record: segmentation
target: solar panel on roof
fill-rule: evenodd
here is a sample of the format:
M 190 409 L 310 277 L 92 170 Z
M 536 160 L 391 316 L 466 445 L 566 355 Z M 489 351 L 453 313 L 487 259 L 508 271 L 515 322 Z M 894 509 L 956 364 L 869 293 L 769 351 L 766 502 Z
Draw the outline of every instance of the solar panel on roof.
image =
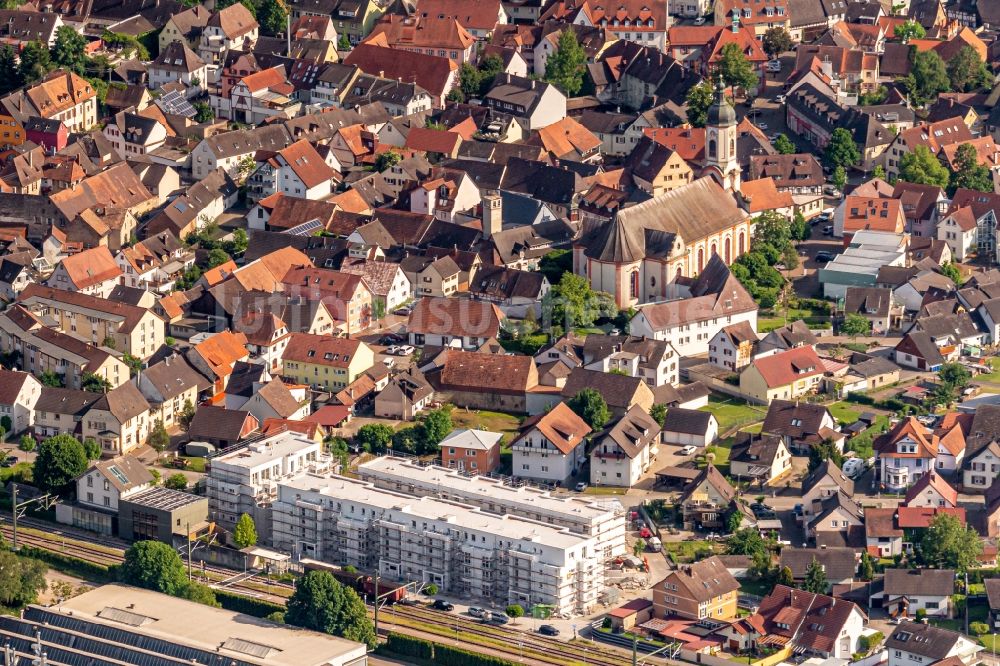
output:
M 314 219 L 290 228 L 289 228 L 282 233 L 298 236 L 306 236 L 311 235 L 315 232 L 323 228 L 323 223 L 318 219 Z
M 124 485 L 128 485 L 129 481 L 127 477 L 120 469 L 115 466 L 110 466 L 109 471 L 116 479 Z
M 178 91 L 170 91 L 165 93 L 155 101 L 164 113 L 189 117 L 196 115 L 196 111 L 189 101 Z

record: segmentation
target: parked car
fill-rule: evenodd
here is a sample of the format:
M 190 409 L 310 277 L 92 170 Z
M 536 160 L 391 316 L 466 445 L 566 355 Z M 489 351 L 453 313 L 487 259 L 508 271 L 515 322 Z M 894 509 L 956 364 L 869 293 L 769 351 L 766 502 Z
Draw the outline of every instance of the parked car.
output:
M 756 123 L 756 125 L 760 130 L 764 130 L 764 131 L 768 130 L 768 125 L 765 121 L 761 121 Z
M 702 16 L 698 16 L 693 22 L 694 25 L 699 26 L 703 25 L 706 21 L 706 18 Z
M 500 612 L 489 612 L 486 621 L 492 624 L 505 625 L 511 622 L 511 618 L 504 613 Z
M 842 472 L 849 478 L 854 479 L 864 473 L 865 469 L 864 461 L 859 458 L 850 458 L 843 463 Z
M 549 624 L 544 624 L 539 626 L 538 631 L 540 634 L 548 636 L 558 636 L 560 633 L 559 629 Z
M 400 356 L 408 356 L 413 354 L 415 350 L 414 346 L 408 345 L 400 345 L 395 353 Z
M 833 226 L 832 225 L 828 225 L 823 228 L 823 235 L 826 236 L 832 236 L 834 232 Z
M 405 341 L 406 339 L 404 336 L 392 333 L 388 333 L 380 337 L 379 344 L 386 345 L 394 345 Z
M 679 450 L 678 454 L 684 456 L 691 455 L 695 453 L 697 449 L 696 447 L 691 445 L 687 445 Z
M 404 316 L 409 316 L 412 312 L 411 308 L 403 306 L 393 311 L 393 315 Z
M 815 257 L 815 261 L 818 263 L 825 263 L 831 261 L 833 258 L 833 253 L 826 251 L 818 251 Z
M 577 492 L 583 492 L 587 489 L 588 485 L 586 482 L 579 482 L 574 486 L 574 490 Z
M 487 610 L 482 608 L 476 607 L 469 607 L 467 612 L 471 616 L 475 618 L 483 618 L 488 612 Z
M 401 599 L 398 603 L 404 606 L 416 606 L 420 605 L 420 601 L 413 597 L 407 596 Z
M 780 60 L 776 59 L 767 62 L 767 71 L 772 73 L 776 73 L 781 72 L 782 68 L 782 64 Z
M 392 369 L 396 364 L 396 363 L 395 359 L 391 358 L 385 358 L 384 360 L 383 358 L 383 363 L 387 368 Z
M 18 460 L 16 456 L 9 456 L 4 459 L 2 463 L 0 463 L 0 467 L 8 468 L 13 466 L 17 464 Z
M 777 517 L 774 509 L 762 503 L 754 503 L 749 506 L 756 518 L 763 519 L 769 519 Z
M 400 346 L 394 344 L 387 347 L 384 353 L 390 355 L 398 355 Z
M 785 103 L 787 98 L 785 94 L 779 94 L 774 99 L 775 103 L 779 104 L 783 104 Z
M 823 191 L 825 195 L 832 197 L 841 197 L 841 192 L 833 185 L 829 184 L 824 186 Z
M 640 538 L 647 539 L 653 536 L 652 531 L 648 527 L 644 526 L 640 529 L 639 534 Z
M 454 610 L 454 606 L 453 604 L 442 599 L 437 599 L 432 603 L 432 608 L 436 610 L 442 610 L 440 611 L 450 612 Z

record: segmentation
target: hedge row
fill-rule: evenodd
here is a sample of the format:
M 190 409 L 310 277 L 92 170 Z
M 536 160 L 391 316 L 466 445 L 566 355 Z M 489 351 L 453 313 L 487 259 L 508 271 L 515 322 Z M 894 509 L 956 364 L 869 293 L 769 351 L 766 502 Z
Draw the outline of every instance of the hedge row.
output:
M 899 411 L 908 407 L 907 404 L 896 398 L 889 398 L 885 400 L 877 400 L 865 394 L 857 392 L 849 392 L 844 400 L 848 402 L 876 407 L 892 411 Z
M 276 612 L 282 613 L 286 611 L 285 606 L 262 600 L 238 595 L 231 592 L 215 588 L 216 599 L 224 609 L 257 617 L 264 618 Z
M 395 633 L 390 633 L 387 638 L 386 649 L 398 655 L 412 657 L 429 661 L 433 660 L 434 654 L 434 644 L 430 641 L 423 639 Z
M 390 631 L 384 649 L 394 655 L 407 657 L 415 660 L 419 663 L 448 666 L 515 666 L 514 662 L 490 655 L 478 653 L 396 633 Z
M 106 566 L 85 561 L 78 558 L 29 546 L 20 546 L 18 553 L 22 556 L 40 560 L 58 571 L 81 578 L 97 582 L 110 582 L 115 580 L 116 572 L 114 567 L 110 568 Z

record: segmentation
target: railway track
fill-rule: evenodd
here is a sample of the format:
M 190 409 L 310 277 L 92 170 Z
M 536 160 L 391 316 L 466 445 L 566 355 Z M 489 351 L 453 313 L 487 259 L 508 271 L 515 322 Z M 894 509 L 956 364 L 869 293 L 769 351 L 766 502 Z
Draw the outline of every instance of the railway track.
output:
M 493 641 L 505 641 L 511 645 L 516 644 L 526 652 L 531 651 L 561 658 L 547 663 L 584 662 L 601 666 L 621 666 L 631 662 L 627 657 L 611 653 L 602 645 L 596 644 L 591 648 L 544 638 L 538 635 L 509 628 L 505 626 L 485 625 L 473 619 L 453 614 L 444 615 L 440 612 L 412 606 L 397 606 L 387 611 L 380 611 L 380 625 L 384 622 L 392 623 L 394 615 L 419 621 L 426 624 L 432 624 L 451 627 L 453 631 L 480 636 Z
M 502 652 L 511 660 L 522 660 L 526 654 L 530 663 L 544 663 L 559 666 L 582 663 L 598 666 L 622 666 L 629 663 L 629 658 L 612 653 L 604 646 L 589 648 L 546 638 L 503 626 L 485 625 L 474 619 L 455 614 L 448 614 L 418 606 L 395 605 L 379 610 L 380 625 L 392 626 L 402 633 L 413 632 L 414 628 L 395 622 L 397 616 L 402 622 L 407 619 L 425 626 L 446 626 L 453 632 L 435 632 L 443 638 L 475 637 L 480 639 L 479 646 Z M 26 519 L 18 523 L 26 529 L 18 529 L 18 544 L 69 556 L 89 563 L 107 567 L 119 564 L 124 560 L 124 549 L 95 538 L 51 532 L 51 525 L 32 519 Z M 204 567 L 196 565 L 196 569 L 223 579 L 207 581 L 217 587 L 255 598 L 283 605 L 294 588 L 292 584 L 274 581 L 253 574 L 230 584 L 219 585 L 225 581 L 239 576 L 241 572 L 205 563 Z M 11 541 L 13 536 L 12 526 L 3 521 L 0 525 L 0 532 L 6 540 Z M 286 594 L 272 594 L 260 590 L 260 586 L 280 590 Z M 478 644 L 474 641 L 469 641 L 471 648 Z M 417 630 L 423 633 L 436 633 Z

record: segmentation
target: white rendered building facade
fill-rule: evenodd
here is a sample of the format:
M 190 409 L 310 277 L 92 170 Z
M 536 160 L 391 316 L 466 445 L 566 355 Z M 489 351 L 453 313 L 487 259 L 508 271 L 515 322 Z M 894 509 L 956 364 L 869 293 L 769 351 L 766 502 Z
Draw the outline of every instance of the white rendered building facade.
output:
M 446 594 L 504 605 L 516 603 L 528 609 L 535 604 L 550 604 L 557 613 L 583 613 L 593 608 L 604 587 L 603 564 L 594 539 L 535 521 L 509 516 L 493 515 L 467 505 L 426 497 L 419 498 L 379 489 L 373 485 L 344 477 L 307 475 L 278 484 L 278 496 L 272 509 L 274 547 L 293 555 L 378 572 L 386 579 L 434 583 Z
M 486 512 L 535 520 L 558 527 L 564 527 L 575 533 L 596 538 L 598 551 L 605 559 L 626 553 L 626 512 L 619 500 L 612 498 L 605 500 L 590 500 L 577 497 L 554 496 L 547 491 L 529 486 L 516 487 L 503 484 L 501 480 L 480 476 L 471 476 L 435 465 L 421 466 L 406 459 L 383 456 L 375 458 L 359 466 L 357 471 L 360 479 L 383 489 L 418 496 L 431 496 L 472 505 Z

